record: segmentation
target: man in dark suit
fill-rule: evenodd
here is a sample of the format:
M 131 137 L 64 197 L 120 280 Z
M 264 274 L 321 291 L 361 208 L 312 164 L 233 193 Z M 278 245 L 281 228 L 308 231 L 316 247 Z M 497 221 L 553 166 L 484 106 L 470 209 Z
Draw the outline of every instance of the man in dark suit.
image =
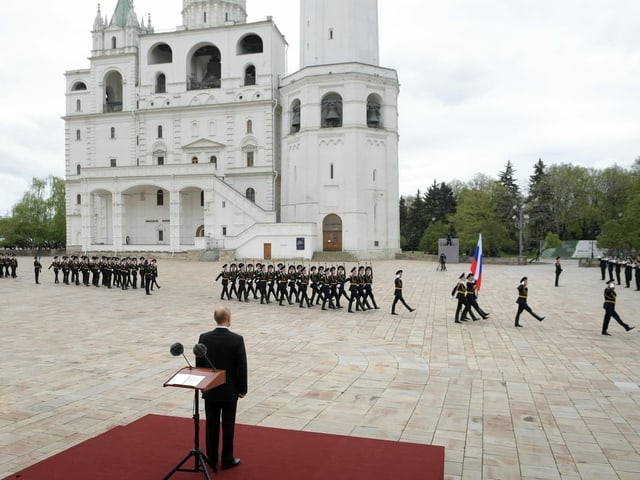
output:
M 222 470 L 238 466 L 240 462 L 239 458 L 234 457 L 233 445 L 236 414 L 238 399 L 244 397 L 247 392 L 247 363 L 246 352 L 243 337 L 229 330 L 231 323 L 231 314 L 229 309 L 223 306 L 219 306 L 214 309 L 215 329 L 200 335 L 198 343 L 205 345 L 207 349 L 207 358 L 215 368 L 226 371 L 226 383 L 204 393 L 206 420 L 206 445 L 208 461 L 214 469 L 217 463 L 220 431 L 220 423 L 222 423 L 222 448 L 220 457 Z M 202 357 L 196 359 L 196 367 L 209 367 L 206 357 Z

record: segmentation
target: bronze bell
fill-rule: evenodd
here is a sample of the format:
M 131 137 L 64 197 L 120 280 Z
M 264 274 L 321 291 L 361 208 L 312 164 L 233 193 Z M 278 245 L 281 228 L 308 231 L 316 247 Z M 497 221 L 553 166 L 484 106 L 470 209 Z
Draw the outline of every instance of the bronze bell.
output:
M 291 126 L 295 128 L 299 128 L 300 126 L 300 105 L 295 105 L 293 108 L 292 115 Z
M 378 127 L 380 123 L 380 117 L 379 110 L 380 106 L 376 104 L 367 104 L 367 125 L 371 127 Z
M 326 122 L 332 124 L 339 123 L 340 119 L 340 115 L 338 111 L 337 101 L 333 100 L 328 102 L 327 107 L 327 112 L 325 118 Z

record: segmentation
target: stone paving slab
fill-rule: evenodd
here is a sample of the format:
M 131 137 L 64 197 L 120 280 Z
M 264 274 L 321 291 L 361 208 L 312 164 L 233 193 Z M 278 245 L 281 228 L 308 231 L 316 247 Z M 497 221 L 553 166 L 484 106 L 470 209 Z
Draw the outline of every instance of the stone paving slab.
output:
M 485 265 L 479 302 L 491 315 L 490 319 L 460 325 L 452 322 L 456 304 L 449 292 L 467 265 L 450 265 L 447 272 L 437 272 L 435 263 L 416 261 L 374 261 L 374 291 L 380 309 L 352 314 L 344 310 L 302 309 L 295 305 L 226 302 L 232 310 L 232 329 L 244 335 L 250 361 L 249 395 L 239 403 L 238 422 L 250 424 L 446 446 L 446 479 L 640 479 L 640 329 L 627 333 L 615 322 L 610 325 L 610 337 L 601 336 L 603 283 L 598 268 L 579 268 L 576 262 L 564 261 L 560 287 L 555 288 L 553 262 L 515 266 Z M 0 478 L 121 424 L 127 424 L 148 413 L 191 417 L 192 396 L 181 389 L 161 386 L 185 361 L 169 354 L 169 345 L 180 340 L 189 352 L 200 332 L 213 327 L 212 308 L 220 302 L 220 285 L 213 282 L 221 264 L 162 259 L 159 263 L 161 289 L 148 296 L 141 291 L 54 284 L 52 271 L 44 271 L 41 285 L 35 286 L 29 258 L 21 258 L 17 279 L 0 278 L 2 358 L 0 381 Z M 517 283 L 522 275 L 529 276 L 529 304 L 547 318 L 541 323 L 524 313 L 521 328 L 513 328 Z M 618 311 L 626 322 L 639 328 L 640 292 L 618 286 Z M 404 269 L 405 298 L 416 311 L 412 313 L 400 307 L 398 316 L 389 315 L 396 269 Z

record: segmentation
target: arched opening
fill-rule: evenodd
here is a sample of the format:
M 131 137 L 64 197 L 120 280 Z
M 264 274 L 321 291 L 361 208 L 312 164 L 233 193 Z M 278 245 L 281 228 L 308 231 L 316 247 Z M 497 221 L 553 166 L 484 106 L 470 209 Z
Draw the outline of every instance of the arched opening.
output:
M 112 37 L 111 38 L 111 48 L 114 49 L 117 47 L 117 41 L 115 36 L 114 36 Z
M 379 96 L 375 94 L 370 94 L 367 99 L 366 120 L 368 128 L 382 128 L 383 124 L 382 122 L 381 107 L 381 100 Z
M 157 138 L 163 138 L 163 129 L 162 125 L 158 125 L 157 128 Z
M 252 120 L 247 120 L 246 127 L 246 133 L 249 134 L 253 133 L 252 130 Z
M 156 193 L 156 205 L 159 206 L 163 206 L 164 204 L 164 193 L 162 189 L 158 189 Z
M 244 80 L 244 84 L 245 86 L 254 85 L 256 84 L 256 71 L 255 66 L 251 65 L 245 69 Z
M 327 128 L 342 127 L 342 97 L 336 93 L 329 93 L 323 97 L 321 107 L 321 128 Z
M 160 73 L 156 78 L 155 94 L 156 93 L 166 93 L 166 76 L 162 73 Z
M 79 100 L 76 100 L 76 112 L 80 112 L 82 111 L 82 107 L 81 100 L 77 99 Z
M 198 237 L 204 237 L 205 235 L 205 230 L 204 225 L 200 225 L 196 230 L 196 232 L 195 236 Z
M 342 251 L 342 220 L 337 214 L 328 214 L 323 221 L 323 251 Z
M 199 161 L 197 156 L 193 156 L 191 160 L 191 163 L 194 164 L 198 164 Z
M 301 105 L 300 100 L 297 99 L 293 101 L 291 108 L 291 115 L 290 130 L 291 134 L 296 133 L 300 130 L 301 120 Z
M 245 197 L 252 202 L 256 203 L 255 202 L 255 191 L 254 189 L 250 187 L 251 188 L 247 188 Z
M 87 90 L 86 84 L 84 82 L 80 81 L 78 82 L 77 82 L 73 85 L 71 90 L 74 91 L 82 91 Z
M 214 168 L 217 168 L 217 157 L 215 155 L 211 155 L 209 159 L 210 163 L 214 164 Z
M 149 52 L 148 62 L 150 65 L 157 64 L 168 63 L 172 63 L 172 50 L 170 46 L 164 43 L 157 45 Z
M 239 55 L 259 53 L 263 53 L 263 43 L 262 38 L 255 34 L 249 34 L 239 40 L 237 47 L 237 54 Z
M 188 82 L 188 89 L 191 90 L 215 88 L 220 88 L 221 84 L 221 54 L 219 49 L 213 45 L 206 45 L 195 51 L 191 58 Z
M 111 71 L 105 78 L 104 102 L 103 112 L 106 113 L 123 111 L 123 83 L 121 74 L 116 71 Z

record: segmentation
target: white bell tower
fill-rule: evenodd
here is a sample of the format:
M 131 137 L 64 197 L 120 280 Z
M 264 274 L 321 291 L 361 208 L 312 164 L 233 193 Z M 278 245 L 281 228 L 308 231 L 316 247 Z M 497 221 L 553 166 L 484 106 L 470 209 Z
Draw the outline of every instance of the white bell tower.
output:
M 377 0 L 301 0 L 301 61 L 300 70 L 282 79 L 280 91 L 283 112 L 281 178 L 281 218 L 283 222 L 314 222 L 316 235 L 312 251 L 344 252 L 361 259 L 392 258 L 399 252 L 398 119 L 397 104 L 399 85 L 396 71 L 379 66 Z
M 357 62 L 377 66 L 379 62 L 378 29 L 378 13 L 377 0 L 301 0 L 300 63 L 300 69 L 307 66 L 351 62 Z

